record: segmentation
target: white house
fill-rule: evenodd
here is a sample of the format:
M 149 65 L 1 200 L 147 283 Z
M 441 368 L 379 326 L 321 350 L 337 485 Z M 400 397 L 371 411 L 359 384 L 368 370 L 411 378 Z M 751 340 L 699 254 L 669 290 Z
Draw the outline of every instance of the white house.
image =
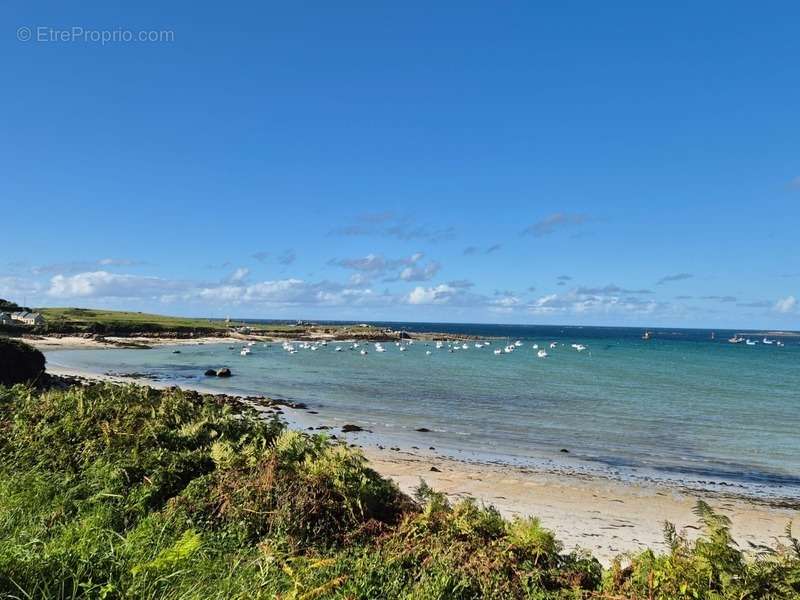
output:
M 20 311 L 12 314 L 11 316 L 13 320 L 20 322 L 24 324 L 33 326 L 40 325 L 44 323 L 44 319 L 41 314 L 32 312 L 24 311 Z
M 6 312 L 0 312 L 0 325 L 11 325 L 13 324 L 13 320 L 11 314 Z

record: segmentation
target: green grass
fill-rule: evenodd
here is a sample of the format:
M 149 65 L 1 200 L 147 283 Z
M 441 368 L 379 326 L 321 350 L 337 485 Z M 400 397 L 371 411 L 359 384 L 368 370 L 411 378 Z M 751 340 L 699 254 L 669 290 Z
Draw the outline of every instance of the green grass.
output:
M 49 323 L 61 323 L 75 325 L 89 325 L 96 324 L 132 327 L 145 325 L 160 327 L 167 330 L 171 329 L 194 328 L 227 330 L 227 324 L 222 320 L 175 317 L 138 312 L 77 308 L 43 308 L 38 310 Z
M 795 599 L 800 597 L 800 543 L 788 531 L 782 546 L 760 549 L 757 557 L 745 557 L 730 536 L 727 520 L 700 503 L 696 509 L 702 537 L 691 544 L 668 525 L 665 531 L 671 551 L 660 555 L 649 551 L 623 558 L 605 573 L 591 555 L 564 551 L 557 539 L 534 518 L 506 521 L 497 511 L 468 499 L 451 505 L 444 496 L 421 484 L 414 501 L 372 470 L 360 453 L 328 438 L 286 430 L 278 420 L 259 420 L 254 414 L 194 393 L 105 384 L 41 392 L 24 387 L 0 388 L 0 598 L 67 599 L 349 599 L 624 599 Z
M 37 310 L 45 319 L 44 332 L 89 332 L 126 335 L 132 333 L 154 333 L 165 332 L 207 334 L 224 334 L 233 326 L 247 325 L 254 333 L 279 336 L 302 335 L 311 331 L 336 335 L 372 336 L 379 330 L 373 327 L 362 328 L 357 326 L 335 325 L 314 326 L 274 323 L 254 325 L 235 321 L 228 323 L 220 319 L 212 319 L 177 317 L 138 312 L 83 308 L 42 308 Z

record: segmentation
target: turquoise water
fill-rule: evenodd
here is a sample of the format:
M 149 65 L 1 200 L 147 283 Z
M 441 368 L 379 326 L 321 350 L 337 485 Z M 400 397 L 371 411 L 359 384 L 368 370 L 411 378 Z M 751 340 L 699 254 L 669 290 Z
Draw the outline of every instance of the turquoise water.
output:
M 508 337 L 492 340 L 492 346 L 451 352 L 418 341 L 402 352 L 393 344 L 385 342 L 386 353 L 377 353 L 369 343 L 367 357 L 348 348 L 336 353 L 334 342 L 317 350 L 299 349 L 295 355 L 284 351 L 279 343 L 255 345 L 250 356 L 239 356 L 240 344 L 189 345 L 172 354 L 174 348 L 53 351 L 48 354 L 48 363 L 96 372 L 140 372 L 182 385 L 200 385 L 227 393 L 261 394 L 308 403 L 324 424 L 357 423 L 375 432 L 360 441 L 426 448 L 451 456 L 552 469 L 599 473 L 621 478 L 667 480 L 704 488 L 723 487 L 760 495 L 800 498 L 800 338 L 784 338 L 785 347 L 725 343 L 731 333 L 717 332 L 717 341 L 710 341 L 710 332 L 658 331 L 651 341 L 640 340 L 641 331 L 593 328 L 560 328 L 460 326 L 459 332 Z M 235 376 L 227 380 L 203 377 L 204 369 L 230 366 Z M 494 355 L 493 350 L 519 339 L 524 344 L 511 354 Z M 548 358 L 538 358 L 533 343 L 547 349 Z M 580 353 L 570 346 L 581 342 L 588 348 Z M 423 434 L 415 431 L 420 426 L 432 430 Z

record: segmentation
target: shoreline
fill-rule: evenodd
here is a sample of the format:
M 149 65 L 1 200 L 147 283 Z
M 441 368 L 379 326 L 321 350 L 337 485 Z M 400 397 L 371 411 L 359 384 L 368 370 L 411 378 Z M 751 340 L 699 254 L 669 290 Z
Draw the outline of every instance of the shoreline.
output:
M 50 366 L 48 374 L 119 383 L 131 383 L 159 389 L 175 387 L 249 403 L 255 408 L 269 415 L 277 414 L 289 427 L 311 433 L 333 433 L 336 439 L 360 448 L 372 467 L 383 476 L 394 481 L 406 493 L 411 495 L 422 479 L 454 500 L 470 496 L 488 505 L 493 505 L 506 517 L 531 515 L 540 517 L 544 526 L 554 531 L 567 550 L 582 548 L 591 551 L 606 567 L 617 554 L 645 549 L 666 550 L 663 540 L 663 522 L 669 520 L 693 537 L 696 520 L 692 510 L 696 501 L 702 499 L 731 518 L 733 535 L 742 546 L 772 543 L 783 535 L 786 524 L 798 515 L 797 506 L 784 502 L 712 490 L 697 490 L 662 482 L 629 482 L 591 474 L 546 471 L 533 468 L 463 460 L 429 451 L 396 447 L 386 448 L 360 439 L 359 431 L 345 433 L 339 428 L 321 432 L 316 412 L 304 406 L 262 396 L 233 396 L 200 385 L 153 381 L 145 378 L 100 374 L 68 368 Z M 119 346 L 89 345 L 95 349 Z M 49 346 L 41 349 L 66 348 Z M 186 341 L 196 344 L 198 339 Z
M 436 332 L 374 331 L 354 331 L 350 329 L 339 332 L 326 330 L 319 331 L 277 332 L 279 331 L 242 333 L 233 331 L 220 333 L 220 335 L 209 334 L 181 336 L 168 332 L 163 335 L 142 333 L 136 333 L 129 335 L 113 335 L 65 333 L 37 334 L 23 331 L 14 336 L 41 350 L 63 349 L 120 348 L 146 348 L 170 345 L 186 345 L 245 342 L 249 341 L 274 343 L 287 341 L 328 342 L 334 341 L 383 342 L 409 340 L 418 341 L 471 341 L 492 338 L 463 334 Z

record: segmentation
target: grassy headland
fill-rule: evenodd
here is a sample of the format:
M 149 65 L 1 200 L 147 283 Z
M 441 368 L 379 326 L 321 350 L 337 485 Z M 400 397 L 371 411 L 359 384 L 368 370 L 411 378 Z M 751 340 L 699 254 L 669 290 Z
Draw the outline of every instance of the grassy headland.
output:
M 345 325 L 325 325 L 310 323 L 266 323 L 256 324 L 232 320 L 178 317 L 138 312 L 83 308 L 43 308 L 38 310 L 45 320 L 45 324 L 36 331 L 37 333 L 56 334 L 82 334 L 89 333 L 113 336 L 152 336 L 156 337 L 171 336 L 179 337 L 224 336 L 245 332 L 250 335 L 276 338 L 338 335 L 372 339 L 386 336 L 386 331 L 370 326 L 364 327 Z
M 776 548 L 760 548 L 747 558 L 731 539 L 727 520 L 700 503 L 696 513 L 704 535 L 691 544 L 667 524 L 664 530 L 671 550 L 661 556 L 649 551 L 621 560 L 605 572 L 590 555 L 562 552 L 558 541 L 533 518 L 505 520 L 493 509 L 466 499 L 453 505 L 422 483 L 413 501 L 371 470 L 359 453 L 332 439 L 286 430 L 278 420 L 262 420 L 244 406 L 197 393 L 105 384 L 38 391 L 27 387 L 0 388 L 0 598 L 195 598 L 199 599 L 274 598 L 408 599 L 525 598 L 690 599 L 797 598 L 800 593 L 800 542 L 789 534 Z
M 165 330 L 198 329 L 213 331 L 225 331 L 230 326 L 223 320 L 175 317 L 139 312 L 105 310 L 101 309 L 75 308 L 43 308 L 38 310 L 49 324 L 54 327 L 60 326 L 89 329 L 94 326 L 128 328 L 140 328 L 151 329 L 160 328 Z

